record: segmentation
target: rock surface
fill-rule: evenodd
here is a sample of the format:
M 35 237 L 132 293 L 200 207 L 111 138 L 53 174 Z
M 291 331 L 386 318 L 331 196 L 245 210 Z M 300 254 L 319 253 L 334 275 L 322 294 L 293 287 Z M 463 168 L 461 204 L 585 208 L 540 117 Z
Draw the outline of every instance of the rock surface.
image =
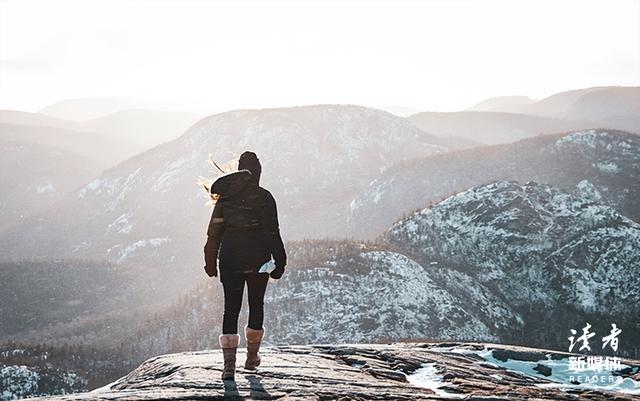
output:
M 239 349 L 235 381 L 221 381 L 222 354 L 219 350 L 191 352 L 159 356 L 148 360 L 128 375 L 109 385 L 91 392 L 46 398 L 50 400 L 140 400 L 215 399 L 350 400 L 389 399 L 400 400 L 434 400 L 451 398 L 473 400 L 602 400 L 606 399 L 625 400 L 639 399 L 640 360 L 622 360 L 627 368 L 612 374 L 624 376 L 627 390 L 636 394 L 588 388 L 583 385 L 561 386 L 544 375 L 532 375 L 506 369 L 497 365 L 497 361 L 540 364 L 554 366 L 554 362 L 565 361 L 570 354 L 547 350 L 481 343 L 392 343 L 385 344 L 304 345 L 298 346 L 265 347 L 261 350 L 262 364 L 255 373 L 241 368 L 245 355 L 244 348 Z M 545 373 L 552 375 L 556 367 L 544 366 Z

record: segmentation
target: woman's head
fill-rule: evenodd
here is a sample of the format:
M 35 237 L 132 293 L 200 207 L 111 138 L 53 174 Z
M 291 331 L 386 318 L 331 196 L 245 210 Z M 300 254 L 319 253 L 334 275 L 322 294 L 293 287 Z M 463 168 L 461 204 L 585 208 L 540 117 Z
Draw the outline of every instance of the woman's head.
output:
M 247 169 L 252 173 L 252 182 L 259 183 L 261 172 L 261 165 L 259 160 L 257 156 L 254 152 L 249 151 L 245 151 L 240 157 L 238 163 L 238 170 Z

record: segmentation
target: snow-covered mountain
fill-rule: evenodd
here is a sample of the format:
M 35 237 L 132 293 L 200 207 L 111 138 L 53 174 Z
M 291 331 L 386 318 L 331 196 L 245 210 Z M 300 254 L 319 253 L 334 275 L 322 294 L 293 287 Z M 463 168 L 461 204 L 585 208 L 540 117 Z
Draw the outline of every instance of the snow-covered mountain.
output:
M 19 141 L 8 141 L 0 140 L 0 186 L 2 193 L 0 200 L 0 227 L 19 224 L 30 214 L 44 210 L 64 198 L 67 194 L 83 185 L 101 171 L 100 165 L 91 160 L 61 149 L 46 145 Z
M 504 342 L 566 350 L 568 332 L 590 321 L 595 332 L 608 333 L 613 322 L 623 330 L 619 355 L 640 356 L 640 337 L 635 329 L 636 319 L 640 314 L 640 225 L 583 193 L 573 195 L 546 184 L 498 181 L 456 194 L 428 208 L 421 209 L 392 225 L 374 242 L 347 240 L 304 240 L 288 242 L 289 263 L 283 279 L 269 282 L 265 300 L 265 345 L 372 342 L 434 339 Z M 92 364 L 113 363 L 120 360 L 126 365 L 160 353 L 215 348 L 222 317 L 222 290 L 217 278 L 207 278 L 199 265 L 192 273 L 183 268 L 182 273 L 193 274 L 199 283 L 191 287 L 183 287 L 182 296 L 165 310 L 129 316 L 132 311 L 125 308 L 116 319 L 76 319 L 72 322 L 41 328 L 34 339 L 60 346 L 80 338 L 89 347 L 105 347 L 105 356 L 89 358 Z M 70 371 L 71 364 L 64 361 L 56 365 L 63 371 Z M 25 380 L 35 381 L 30 372 L 12 371 L 8 373 L 30 375 Z M 156 273 L 147 270 L 145 278 L 152 282 Z M 244 307 L 239 322 L 245 324 L 247 311 Z M 87 298 L 84 292 L 72 298 Z M 91 273 L 82 276 L 90 281 Z M 71 310 L 63 301 L 64 310 Z
M 16 228 L 2 234 L 2 254 L 6 260 L 28 256 L 106 258 L 118 264 L 149 266 L 183 278 L 184 272 L 197 267 L 198 274 L 202 260 L 202 247 L 211 210 L 205 206 L 206 198 L 202 187 L 196 185 L 198 176 L 216 177 L 206 162 L 211 153 L 219 164 L 230 160 L 229 168 L 238 166 L 233 162 L 245 150 L 256 151 L 263 165 L 261 184 L 270 190 L 279 202 L 279 215 L 284 236 L 288 239 L 334 235 L 343 231 L 344 217 L 350 201 L 381 171 L 395 162 L 434 154 L 446 150 L 434 143 L 439 139 L 425 133 L 406 120 L 383 111 L 356 106 L 322 105 L 282 109 L 242 110 L 214 115 L 200 121 L 181 137 L 128 160 L 112 169 L 66 198 L 55 208 Z M 28 245 L 35 241 L 40 245 L 36 250 Z
M 565 349 L 569 330 L 590 321 L 596 331 L 609 333 L 612 321 L 624 330 L 624 354 L 639 355 L 640 338 L 635 330 L 635 319 L 640 313 L 640 307 L 635 300 L 640 299 L 640 225 L 584 195 L 573 195 L 545 184 L 499 181 L 469 189 L 428 208 L 422 209 L 391 226 L 374 242 L 339 240 L 315 240 L 295 241 L 288 244 L 290 263 L 282 280 L 270 281 L 265 300 L 266 344 L 290 344 L 371 342 L 407 339 L 458 339 L 516 343 Z M 152 354 L 176 351 L 175 343 L 188 350 L 215 347 L 215 334 L 220 329 L 222 294 L 219 284 L 206 281 L 156 320 L 167 324 L 150 323 L 139 337 L 140 344 Z M 246 307 L 239 321 L 246 322 Z
M 512 300 L 516 304 L 535 302 L 551 302 L 558 299 L 574 301 L 585 310 L 599 312 L 619 312 L 620 308 L 637 316 L 637 304 L 617 303 L 621 299 L 640 299 L 640 283 L 634 283 L 640 266 L 640 225 L 617 213 L 614 209 L 585 198 L 568 194 L 548 185 L 530 182 L 522 186 L 516 182 L 499 181 L 492 184 L 473 188 L 446 199 L 431 208 L 424 209 L 394 224 L 384 235 L 384 239 L 421 257 L 446 260 L 464 268 L 465 272 L 481 282 L 489 284 L 500 291 L 503 298 Z
M 495 180 L 516 180 L 522 182 L 533 181 L 552 184 L 567 191 L 581 193 L 614 207 L 623 214 L 637 221 L 640 217 L 640 204 L 637 200 L 640 194 L 640 136 L 611 130 L 588 130 L 556 135 L 548 135 L 527 139 L 516 143 L 477 148 L 398 163 L 387 169 L 370 183 L 369 187 L 352 202 L 347 227 L 355 238 L 372 238 L 405 213 L 438 201 L 454 193 Z
M 640 225 L 621 215 L 613 209 L 584 196 L 568 194 L 551 186 L 532 182 L 522 185 L 515 182 L 499 181 L 485 186 L 475 187 L 451 197 L 430 208 L 423 209 L 397 222 L 382 235 L 382 240 L 403 249 L 423 264 L 436 262 L 440 265 L 452 266 L 470 282 L 486 287 L 499 299 L 505 300 L 513 312 L 522 315 L 528 333 L 564 333 L 569 330 L 564 325 L 576 322 L 583 317 L 601 316 L 606 328 L 612 321 L 633 330 L 640 308 L 636 301 L 640 298 Z M 630 346 L 638 350 L 640 337 L 629 330 Z M 531 316 L 551 318 L 544 328 Z
M 388 250 L 369 250 L 363 245 L 361 251 L 353 252 L 358 247 L 352 246 L 350 258 L 333 257 L 319 263 L 305 267 L 293 266 L 286 280 L 272 285 L 266 299 L 266 311 L 270 329 L 275 335 L 270 337 L 270 341 L 287 344 L 322 342 L 362 342 L 386 339 L 427 338 L 469 339 L 474 338 L 479 340 L 498 341 L 502 332 L 508 328 L 518 324 L 518 318 L 505 303 L 479 287 L 474 288 L 477 302 L 482 303 L 483 308 L 468 307 L 467 299 L 458 295 L 454 289 L 440 284 L 441 275 L 438 271 L 439 266 L 422 266 L 407 256 Z M 443 275 L 453 279 L 455 273 Z
M 499 181 L 470 189 L 400 220 L 383 233 L 376 245 L 330 245 L 313 260 L 292 268 L 286 280 L 274 284 L 268 294 L 267 319 L 273 325 L 274 337 L 287 342 L 355 342 L 405 338 L 440 338 L 502 341 L 562 347 L 566 341 L 565 334 L 584 317 L 602 316 L 597 328 L 609 331 L 611 320 L 629 330 L 625 338 L 627 350 L 632 353 L 640 347 L 640 336 L 632 334 L 640 306 L 634 300 L 640 299 L 640 226 L 612 209 L 582 195 L 572 195 L 545 184 Z M 293 251 L 293 258 L 310 250 L 304 248 Z M 548 317 L 548 322 L 540 323 L 540 316 Z M 543 335 L 549 342 L 540 341 Z

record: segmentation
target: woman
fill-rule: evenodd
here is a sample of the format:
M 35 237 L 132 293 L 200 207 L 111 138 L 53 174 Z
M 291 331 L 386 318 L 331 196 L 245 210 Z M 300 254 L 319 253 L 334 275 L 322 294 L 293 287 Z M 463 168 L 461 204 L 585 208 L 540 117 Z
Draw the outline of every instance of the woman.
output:
M 237 347 L 239 343 L 238 319 L 242 304 L 243 291 L 246 282 L 248 292 L 249 314 L 248 324 L 244 328 L 247 352 L 245 369 L 254 370 L 260 363 L 259 348 L 264 335 L 263 318 L 263 300 L 269 277 L 280 280 L 284 272 L 286 263 L 286 254 L 279 230 L 276 202 L 269 191 L 259 186 L 261 165 L 255 153 L 247 151 L 240 155 L 237 172 L 224 175 L 215 181 L 209 190 L 216 202 L 208 229 L 208 238 L 204 248 L 205 258 L 205 270 L 209 277 L 218 276 L 217 259 L 219 259 L 220 277 L 224 292 L 224 308 L 222 333 L 219 337 L 219 343 L 224 356 L 223 380 L 234 378 Z M 276 268 L 270 273 L 259 273 L 258 269 L 273 256 Z

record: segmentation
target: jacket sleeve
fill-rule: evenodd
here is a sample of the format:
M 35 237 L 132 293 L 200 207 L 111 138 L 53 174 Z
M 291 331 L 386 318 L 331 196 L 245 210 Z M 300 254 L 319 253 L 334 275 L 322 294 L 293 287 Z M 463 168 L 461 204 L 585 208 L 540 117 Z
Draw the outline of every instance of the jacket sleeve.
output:
M 218 201 L 215 205 L 207 232 L 207 240 L 204 247 L 205 265 L 210 266 L 217 266 L 217 260 L 219 248 L 224 234 L 225 228 L 224 220 L 222 212 L 222 202 Z
M 262 209 L 260 216 L 262 230 L 265 237 L 265 240 L 269 247 L 271 254 L 273 257 L 276 267 L 284 267 L 287 261 L 287 257 L 282 238 L 280 234 L 276 202 L 272 195 L 268 193 L 265 206 Z

